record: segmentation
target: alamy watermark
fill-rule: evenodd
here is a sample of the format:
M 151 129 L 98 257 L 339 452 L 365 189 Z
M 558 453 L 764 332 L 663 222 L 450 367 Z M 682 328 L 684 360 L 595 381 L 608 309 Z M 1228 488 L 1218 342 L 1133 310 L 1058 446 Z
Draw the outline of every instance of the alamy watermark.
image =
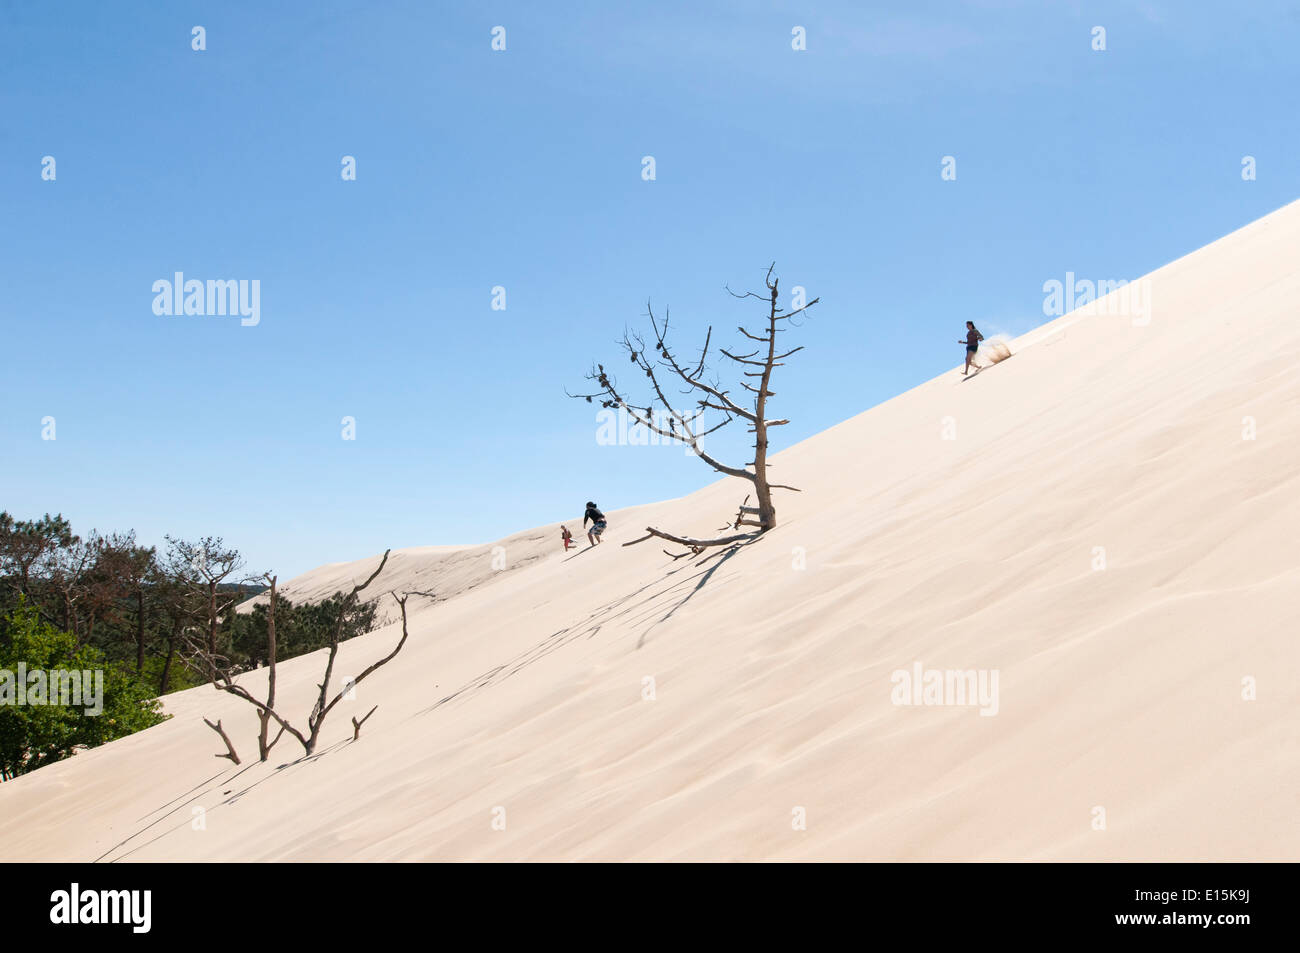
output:
M 1042 289 L 1045 295 L 1042 308 L 1043 314 L 1048 317 L 1056 317 L 1076 311 L 1084 315 L 1102 314 L 1125 317 L 1130 317 L 1134 326 L 1144 326 L 1150 323 L 1152 298 L 1151 281 L 1147 278 L 1130 281 L 1123 279 L 1077 279 L 1074 272 L 1067 272 L 1064 282 L 1055 278 L 1044 282 Z
M 692 436 L 699 414 L 687 414 L 677 415 L 662 409 L 654 409 L 647 415 L 639 409 L 634 415 L 625 406 L 614 408 L 604 408 L 596 413 L 596 443 L 601 446 L 684 446 L 687 456 L 694 455 L 699 444 L 698 439 Z M 647 421 L 652 425 L 647 427 L 643 421 Z
M 152 891 L 147 889 L 117 890 L 82 889 L 80 883 L 72 882 L 69 890 L 56 890 L 50 894 L 51 907 L 49 917 L 51 923 L 57 925 L 89 924 L 93 925 L 112 924 L 129 925 L 136 934 L 149 933 L 151 928 Z
M 172 280 L 160 279 L 153 282 L 152 289 L 155 295 L 152 306 L 154 314 L 159 316 L 184 315 L 209 316 L 241 315 L 241 326 L 256 326 L 260 321 L 260 279 L 186 280 L 182 272 L 175 272 Z
M 891 701 L 898 706 L 922 706 L 979 707 L 981 716 L 997 715 L 999 708 L 999 669 L 961 670 L 925 669 L 919 660 L 909 669 L 894 670 L 890 679 L 894 686 L 891 692 Z
M 25 662 L 20 662 L 16 670 L 0 669 L 0 705 L 81 707 L 87 716 L 97 716 L 103 712 L 103 692 L 104 674 L 102 669 L 92 670 L 40 669 L 29 671 Z

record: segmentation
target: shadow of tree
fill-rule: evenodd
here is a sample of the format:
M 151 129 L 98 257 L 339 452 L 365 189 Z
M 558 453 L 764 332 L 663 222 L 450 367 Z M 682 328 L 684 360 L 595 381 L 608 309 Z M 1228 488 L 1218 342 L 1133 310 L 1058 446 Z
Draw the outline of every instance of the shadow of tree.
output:
M 738 554 L 740 550 L 760 540 L 761 536 L 748 541 L 727 546 L 696 559 L 686 566 L 669 569 L 666 575 L 600 607 L 579 623 L 559 630 L 505 662 L 479 675 L 418 714 L 427 714 L 459 698 L 477 693 L 503 681 L 572 642 L 584 637 L 593 639 L 603 627 L 616 621 L 626 621 L 634 628 L 644 625 L 638 635 L 636 647 L 641 649 L 653 630 L 671 618 L 712 580 L 719 569 Z M 673 578 L 684 573 L 683 579 Z
M 557 631 L 502 664 L 482 674 L 417 714 L 427 714 L 463 696 L 475 694 L 499 683 L 580 638 L 595 638 L 605 626 L 620 620 L 640 629 L 635 647 L 642 648 L 655 628 L 666 622 L 697 595 L 739 551 L 763 538 L 758 538 L 724 547 L 668 569 L 664 576 L 603 605 L 580 622 Z M 229 784 L 262 763 L 255 760 L 228 773 L 222 772 L 209 778 L 141 818 L 160 815 L 103 852 L 94 862 L 116 863 L 170 835 L 192 825 L 192 815 L 156 832 L 152 838 L 136 841 L 215 788 Z M 289 771 L 357 742 L 349 737 L 313 753 L 281 764 L 260 778 L 225 796 L 210 811 L 233 804 L 251 791 Z
M 98 863 L 174 815 L 176 811 L 194 802 L 214 788 L 234 781 L 263 762 L 251 761 L 227 776 L 223 772 L 208 779 L 189 791 L 149 813 L 154 814 L 162 812 L 159 817 L 132 833 L 97 857 L 93 862 Z M 313 762 L 327 754 L 353 743 L 351 738 L 335 743 L 308 756 L 301 756 L 291 761 L 281 764 L 262 778 L 246 785 L 237 792 L 230 793 L 208 811 L 214 811 L 221 807 L 233 804 L 253 789 L 280 775 L 284 771 L 305 763 Z M 190 826 L 194 818 L 192 814 L 174 826 L 159 831 L 154 837 L 136 844 L 107 862 L 114 863 L 125 858 L 170 834 Z M 204 787 L 220 777 L 222 784 Z

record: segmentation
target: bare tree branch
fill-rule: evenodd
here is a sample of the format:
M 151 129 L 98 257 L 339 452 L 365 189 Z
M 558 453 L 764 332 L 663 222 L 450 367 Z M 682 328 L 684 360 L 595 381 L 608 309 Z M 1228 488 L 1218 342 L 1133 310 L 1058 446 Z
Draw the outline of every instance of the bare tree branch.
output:
M 204 723 L 217 732 L 227 747 L 227 753 L 214 755 L 214 757 L 221 758 L 227 758 L 237 765 L 241 762 L 234 747 L 226 733 L 222 727 L 220 719 L 215 724 L 204 717 Z
M 368 719 L 377 709 L 378 705 L 375 705 L 366 715 L 359 720 L 354 715 L 351 720 L 354 730 L 353 741 L 358 740 L 361 728 Z
M 756 537 L 752 534 L 742 534 L 726 537 L 710 539 L 697 539 L 664 532 L 647 526 L 647 531 L 650 535 L 686 546 L 702 549 L 708 547 L 727 545 L 742 542 L 751 541 Z

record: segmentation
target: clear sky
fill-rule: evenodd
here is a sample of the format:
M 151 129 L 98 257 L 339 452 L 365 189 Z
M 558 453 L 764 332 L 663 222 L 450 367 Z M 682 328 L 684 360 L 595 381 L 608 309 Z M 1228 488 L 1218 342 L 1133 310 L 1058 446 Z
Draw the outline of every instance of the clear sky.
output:
M 579 520 L 585 499 L 609 509 L 685 494 L 714 478 L 678 447 L 599 446 L 594 407 L 567 399 L 595 358 L 617 366 L 622 329 L 639 324 L 647 299 L 670 307 L 685 351 L 711 322 L 726 338 L 761 312 L 723 290 L 761 288 L 765 266 L 823 300 L 789 342 L 808 346 L 780 371 L 774 413 L 790 417 L 777 450 L 961 363 L 963 321 L 1015 335 L 1045 321 L 1043 283 L 1057 277 L 1134 278 L 1300 196 L 1300 7 L 1293 3 L 1091 2 L 702 3 L 314 2 L 3 4 L 0 8 L 0 312 L 5 358 L 0 384 L 0 506 L 21 518 L 62 511 L 79 531 L 136 529 L 143 539 L 220 534 L 257 568 L 290 576 L 319 564 L 412 545 L 485 542 L 553 520 Z M 258 280 L 261 318 L 154 314 L 155 281 L 185 278 Z M 343 156 L 356 157 L 356 180 L 341 177 Z M 1256 179 L 1242 179 L 1242 157 L 1255 157 Z M 494 286 L 506 288 L 505 310 L 492 310 Z M 956 179 L 941 177 L 943 157 L 955 157 Z M 505 27 L 505 51 L 492 50 L 495 26 Z M 206 50 L 192 50 L 194 26 L 203 26 Z M 1094 50 L 1093 27 L 1105 27 L 1105 51 Z M 804 27 L 806 50 L 792 50 L 794 28 Z M 343 417 L 355 418 L 355 440 L 343 440 Z M 643 179 L 643 156 L 654 156 L 655 179 Z

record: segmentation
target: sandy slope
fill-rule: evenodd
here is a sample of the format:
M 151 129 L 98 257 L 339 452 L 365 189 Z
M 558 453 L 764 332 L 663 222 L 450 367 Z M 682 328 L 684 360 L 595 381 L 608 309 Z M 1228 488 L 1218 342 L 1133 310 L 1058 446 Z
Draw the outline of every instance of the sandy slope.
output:
M 505 542 L 507 559 L 530 562 L 483 585 L 482 567 L 464 563 L 454 599 L 417 610 L 405 655 L 362 686 L 352 711 L 381 706 L 355 744 L 344 712 L 327 731 L 322 755 L 304 763 L 286 740 L 271 765 L 228 766 L 199 716 L 222 717 L 251 757 L 254 717 L 240 702 L 201 688 L 169 698 L 169 723 L 0 786 L 0 851 L 6 859 L 813 859 L 1298 859 L 1300 660 L 1300 320 L 1300 202 L 1152 274 L 1153 321 L 1071 314 L 1012 343 L 1014 357 L 966 382 L 952 371 L 781 454 L 779 477 L 805 490 L 782 497 L 780 528 L 732 557 L 667 562 L 657 546 L 618 547 L 648 522 L 708 534 L 733 511 L 744 487 L 727 480 L 683 499 L 611 515 L 610 546 L 564 556 L 551 526 Z M 998 671 L 998 714 L 984 718 L 972 707 L 903 707 L 891 703 L 892 671 L 924 667 Z M 319 656 L 281 667 L 285 710 L 305 714 Z M 342 672 L 354 672 L 394 643 L 392 627 L 347 644 Z M 1241 700 L 1245 676 L 1258 679 L 1258 700 Z M 1255 418 L 1258 439 L 1242 440 L 1244 417 Z M 793 809 L 806 809 L 807 830 L 792 830 Z M 1093 830 L 1094 807 L 1106 809 L 1106 830 Z M 505 808 L 506 830 L 492 829 L 496 807 Z M 1094 570 L 1095 547 L 1105 547 L 1106 569 Z M 655 700 L 643 699 L 645 677 L 654 677 Z
M 472 589 L 508 578 L 509 574 L 527 568 L 553 551 L 559 533 L 558 524 L 555 529 L 534 529 L 494 543 L 477 546 L 427 546 L 393 550 L 381 576 L 359 594 L 360 601 L 380 601 L 379 619 L 397 620 L 399 614 L 390 592 L 435 592 L 440 600 L 447 600 Z M 379 564 L 375 557 L 355 561 L 327 564 L 276 585 L 278 594 L 295 603 L 318 602 L 340 592 L 347 593 L 370 576 Z M 265 592 L 240 604 L 237 611 L 248 612 L 255 605 L 268 603 L 270 592 Z

